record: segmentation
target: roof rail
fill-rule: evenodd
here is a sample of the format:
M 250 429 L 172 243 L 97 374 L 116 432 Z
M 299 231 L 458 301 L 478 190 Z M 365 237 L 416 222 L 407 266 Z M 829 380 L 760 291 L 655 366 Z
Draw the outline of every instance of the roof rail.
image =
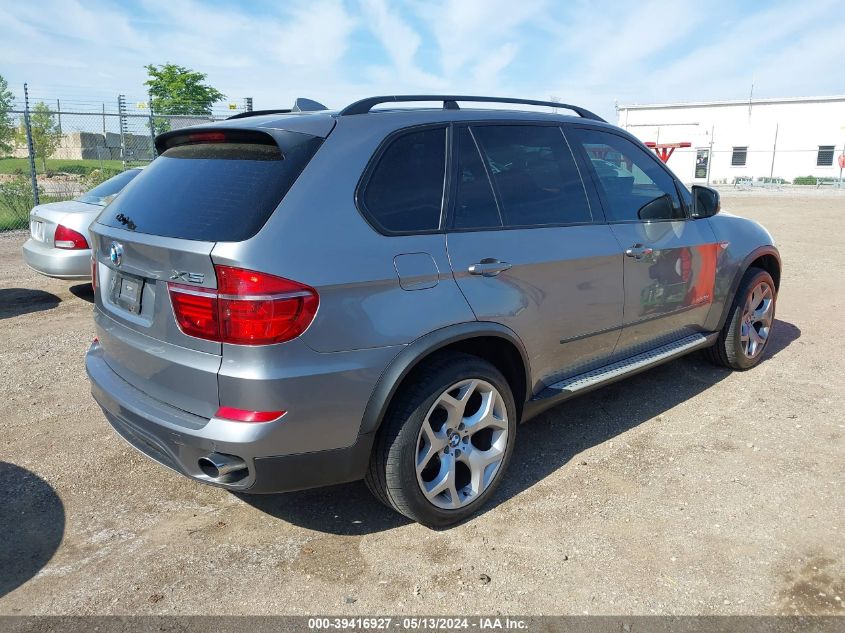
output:
M 295 100 L 293 107 L 288 109 L 276 109 L 248 111 L 236 114 L 227 118 L 227 120 L 237 119 L 272 114 L 286 114 L 294 112 L 311 112 L 327 110 L 327 107 L 320 103 L 310 99 L 300 97 Z
M 339 112 L 340 117 L 367 113 L 376 105 L 386 103 L 428 101 L 442 101 L 444 109 L 450 109 L 455 110 L 459 109 L 458 101 L 494 103 L 509 103 L 525 105 L 543 106 L 555 108 L 563 108 L 574 112 L 583 118 L 605 122 L 602 118 L 588 110 L 574 105 L 549 101 L 545 101 L 500 97 L 473 96 L 459 95 L 395 95 L 391 96 L 380 96 L 367 98 L 354 102 Z

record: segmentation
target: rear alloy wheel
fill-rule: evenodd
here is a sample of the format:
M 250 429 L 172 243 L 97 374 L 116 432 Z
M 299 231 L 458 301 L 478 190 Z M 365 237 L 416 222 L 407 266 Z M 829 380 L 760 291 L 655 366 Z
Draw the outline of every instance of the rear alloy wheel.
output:
M 443 527 L 457 522 L 476 512 L 491 495 L 501 479 L 512 454 L 516 425 L 516 410 L 509 384 L 495 367 L 482 359 L 462 353 L 442 354 L 414 373 L 394 398 L 377 437 L 366 482 L 375 495 L 385 503 L 411 519 L 432 527 Z
M 435 506 L 445 509 L 455 509 L 467 505 L 480 496 L 497 475 L 508 444 L 508 417 L 504 399 L 494 386 L 480 379 L 471 379 L 458 382 L 441 393 L 425 418 L 419 432 L 416 466 L 418 484 L 426 498 Z
M 750 268 L 743 277 L 722 330 L 715 344 L 706 351 L 708 358 L 716 364 L 736 370 L 747 370 L 757 365 L 761 360 L 770 339 L 774 322 L 777 295 L 774 282 L 768 272 L 757 268 Z

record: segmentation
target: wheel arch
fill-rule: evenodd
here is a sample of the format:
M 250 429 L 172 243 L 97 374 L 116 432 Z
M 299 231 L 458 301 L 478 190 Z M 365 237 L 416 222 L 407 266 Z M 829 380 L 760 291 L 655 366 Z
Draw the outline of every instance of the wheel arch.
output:
M 513 392 L 519 416 L 530 393 L 530 364 L 523 345 L 515 333 L 503 325 L 491 322 L 468 322 L 445 327 L 420 337 L 410 344 L 395 357 L 381 375 L 365 408 L 360 433 L 365 434 L 377 431 L 394 396 L 416 368 L 436 354 L 451 350 L 472 354 L 489 361 L 505 376 Z
M 775 291 L 779 291 L 781 276 L 781 258 L 776 247 L 769 245 L 756 248 L 746 256 L 738 267 L 731 283 L 730 290 L 724 305 L 716 331 L 721 330 L 724 325 L 731 308 L 734 298 L 744 275 L 750 268 L 755 267 L 764 270 L 770 274 L 775 284 Z

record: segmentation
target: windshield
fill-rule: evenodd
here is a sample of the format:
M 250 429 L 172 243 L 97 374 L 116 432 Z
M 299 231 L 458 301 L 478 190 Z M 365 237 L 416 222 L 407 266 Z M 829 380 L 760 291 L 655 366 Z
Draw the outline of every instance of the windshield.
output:
M 107 205 L 131 180 L 141 172 L 141 169 L 129 169 L 103 182 L 76 199 L 78 201 L 85 203 L 103 206 Z

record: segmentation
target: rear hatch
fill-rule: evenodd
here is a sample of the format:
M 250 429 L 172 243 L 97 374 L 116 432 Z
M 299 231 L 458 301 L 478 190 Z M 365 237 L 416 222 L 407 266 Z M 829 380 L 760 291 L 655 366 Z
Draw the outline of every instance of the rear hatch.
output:
M 105 210 L 92 228 L 96 273 L 97 330 L 107 364 L 123 379 L 152 397 L 199 416 L 212 417 L 219 406 L 217 379 L 223 345 L 217 340 L 185 334 L 185 319 L 201 322 L 205 315 L 191 311 L 190 299 L 218 286 L 211 252 L 217 242 L 237 242 L 250 238 L 260 230 L 322 142 L 322 138 L 296 131 L 225 128 L 194 128 L 164 135 L 156 139 L 160 155 Z M 178 318 L 171 291 L 182 293 Z

